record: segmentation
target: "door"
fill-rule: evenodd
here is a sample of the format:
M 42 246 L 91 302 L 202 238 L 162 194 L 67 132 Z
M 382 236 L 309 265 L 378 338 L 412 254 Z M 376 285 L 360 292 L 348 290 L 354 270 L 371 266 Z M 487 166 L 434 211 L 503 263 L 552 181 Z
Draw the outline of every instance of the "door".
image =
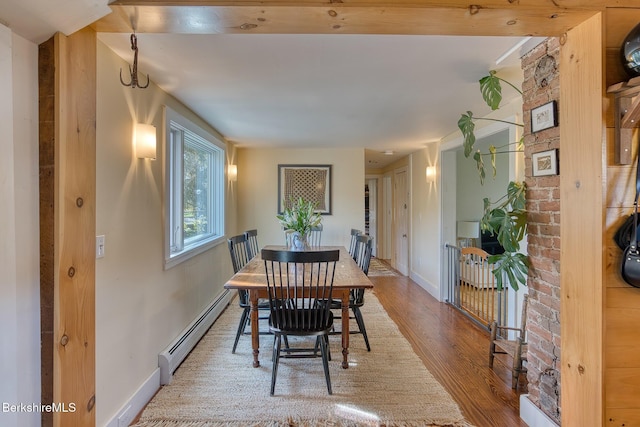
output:
M 408 275 L 409 238 L 409 221 L 408 217 L 409 209 L 409 192 L 407 167 L 396 170 L 394 177 L 395 213 L 395 267 L 402 275 Z
M 368 221 L 369 225 L 368 230 L 368 235 L 373 238 L 373 248 L 372 255 L 377 257 L 377 253 L 376 249 L 378 245 L 377 236 L 377 207 L 378 203 L 377 198 L 377 187 L 378 179 L 367 179 L 368 195 Z

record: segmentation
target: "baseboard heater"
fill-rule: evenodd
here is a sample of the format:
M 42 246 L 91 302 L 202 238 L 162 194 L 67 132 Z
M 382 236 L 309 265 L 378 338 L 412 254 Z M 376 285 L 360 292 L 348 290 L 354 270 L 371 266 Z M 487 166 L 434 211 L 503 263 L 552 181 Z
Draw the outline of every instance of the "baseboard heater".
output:
M 170 383 L 174 372 L 227 306 L 235 294 L 228 290 L 224 290 L 194 321 L 189 324 L 175 340 L 163 351 L 158 355 L 158 360 L 160 371 L 160 382 L 162 386 Z

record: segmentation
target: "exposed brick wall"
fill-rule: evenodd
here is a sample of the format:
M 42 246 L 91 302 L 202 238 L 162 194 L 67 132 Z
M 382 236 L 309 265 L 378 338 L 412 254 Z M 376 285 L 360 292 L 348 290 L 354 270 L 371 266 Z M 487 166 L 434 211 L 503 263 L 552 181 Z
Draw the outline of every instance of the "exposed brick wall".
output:
M 531 265 L 528 281 L 529 304 L 527 325 L 529 346 L 528 353 L 528 368 L 529 398 L 556 422 L 560 422 L 560 218 L 560 205 L 559 176 L 532 177 L 532 153 L 559 148 L 559 126 L 535 133 L 531 133 L 531 109 L 553 100 L 559 101 L 559 77 L 558 72 L 560 45 L 557 38 L 550 38 L 522 58 L 522 65 L 524 72 L 523 95 L 523 115 L 525 143 L 525 181 L 527 185 L 528 233 L 528 249 Z

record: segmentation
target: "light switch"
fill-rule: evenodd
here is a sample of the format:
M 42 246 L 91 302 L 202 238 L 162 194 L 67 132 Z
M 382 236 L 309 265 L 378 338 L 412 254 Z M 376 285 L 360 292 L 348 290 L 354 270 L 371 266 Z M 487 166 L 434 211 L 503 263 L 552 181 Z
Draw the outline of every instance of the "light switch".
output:
M 100 236 L 96 236 L 96 258 L 103 258 L 105 255 L 105 236 L 103 235 L 98 235 Z

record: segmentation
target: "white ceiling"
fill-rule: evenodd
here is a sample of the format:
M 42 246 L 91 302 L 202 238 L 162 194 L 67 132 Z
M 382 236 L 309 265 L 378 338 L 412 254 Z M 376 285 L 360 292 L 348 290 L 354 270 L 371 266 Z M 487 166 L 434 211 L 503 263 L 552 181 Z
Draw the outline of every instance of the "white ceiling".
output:
M 521 80 L 518 43 L 523 39 L 518 37 L 475 37 L 380 35 L 284 35 L 222 34 L 212 35 L 138 34 L 139 71 L 150 74 L 151 80 L 183 102 L 226 137 L 240 146 L 321 147 L 365 147 L 368 165 L 379 167 L 454 132 L 461 113 L 471 109 L 476 116 L 488 112 L 480 96 L 478 80 L 491 69 L 500 69 L 512 82 Z M 3 0 L 0 4 L 0 20 L 24 37 L 39 43 L 58 30 L 68 34 L 108 13 L 107 0 Z M 99 39 L 129 63 L 134 59 L 128 34 L 99 33 Z M 514 53 L 497 65 L 496 60 L 515 47 Z M 394 150 L 393 156 L 381 155 L 384 150 Z M 515 96 L 515 92 L 505 90 L 505 97 Z

